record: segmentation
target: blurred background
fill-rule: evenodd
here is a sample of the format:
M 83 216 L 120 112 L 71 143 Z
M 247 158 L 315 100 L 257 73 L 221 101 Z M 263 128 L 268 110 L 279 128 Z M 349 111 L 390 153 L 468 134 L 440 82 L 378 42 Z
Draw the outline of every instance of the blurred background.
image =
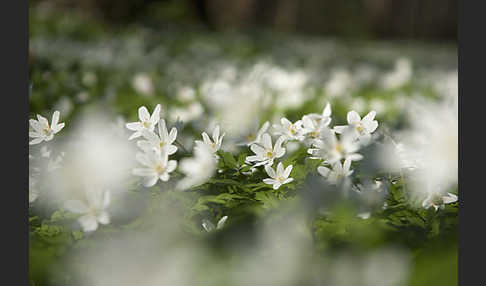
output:
M 284 116 L 293 122 L 310 113 L 321 113 L 328 102 L 332 105 L 332 125 L 346 124 L 347 111 L 353 110 L 363 115 L 374 109 L 382 136 L 408 130 L 407 112 L 416 111 L 409 103 L 414 100 L 425 99 L 457 106 L 457 0 L 353 0 L 341 1 L 319 0 L 176 0 L 157 1 L 149 0 L 30 0 L 29 5 L 29 39 L 30 119 L 40 114 L 50 119 L 53 110 L 60 110 L 60 122 L 67 122 L 58 139 L 77 142 L 76 119 L 91 109 L 100 107 L 121 144 L 129 143 L 125 123 L 138 120 L 137 109 L 143 105 L 152 111 L 158 103 L 162 106 L 161 116 L 169 127 L 178 127 L 178 140 L 185 149 L 192 150 L 195 140 L 219 123 L 226 134 L 222 149 L 237 154 L 236 140 L 267 120 L 275 124 Z M 30 277 L 33 285 L 118 285 L 323 285 L 324 278 L 330 286 L 457 285 L 457 204 L 448 205 L 443 212 L 426 211 L 422 206 L 403 206 L 405 183 L 388 183 L 374 202 L 357 200 L 343 206 L 333 201 L 330 193 L 323 193 L 322 178 L 300 171 L 303 195 L 275 196 L 268 190 L 260 191 L 261 196 L 240 192 L 237 199 L 231 199 L 230 188 L 223 184 L 192 192 L 176 192 L 168 184 L 149 189 L 137 186 L 121 187 L 110 211 L 114 220 L 85 236 L 71 215 L 60 210 L 58 202 L 44 195 L 41 189 L 29 208 Z M 223 230 L 209 233 L 202 225 L 204 219 L 215 223 L 224 215 L 229 217 Z M 307 148 L 298 145 L 288 146 L 288 159 L 303 158 Z M 426 112 L 417 125 L 421 135 L 423 122 L 429 122 L 436 129 L 437 112 Z M 48 161 L 57 154 L 30 149 L 36 159 Z M 355 172 L 364 175 L 367 167 L 374 176 L 372 149 L 364 157 L 371 162 Z M 98 163 L 97 168 L 86 168 L 87 177 L 106 165 Z M 178 151 L 173 158 L 180 161 L 189 155 Z M 299 162 L 300 168 L 315 169 L 309 162 Z M 84 159 L 91 158 L 79 154 L 80 147 L 75 146 L 77 152 L 68 152 Z M 84 149 L 102 154 L 88 142 Z M 101 142 L 100 146 L 112 148 L 117 144 Z M 271 227 L 264 223 L 268 218 L 275 219 Z M 455 135 L 447 125 L 444 134 Z M 367 218 L 357 217 L 356 212 L 368 214 Z M 253 176 L 254 184 L 260 183 L 262 178 Z M 74 185 L 70 178 L 65 185 Z
M 31 5 L 40 4 L 70 10 L 75 9 L 114 25 L 124 25 L 136 22 L 162 28 L 172 25 L 200 25 L 215 31 L 236 30 L 249 30 L 257 28 L 265 28 L 273 31 L 342 37 L 353 37 L 375 39 L 406 38 L 412 39 L 457 41 L 457 0 L 420 0 L 400 1 L 378 0 L 351 0 L 347 1 L 315 0 L 294 1 L 290 0 L 270 0 L 266 1 L 248 0 L 235 0 L 231 1 L 217 0 L 129 0 L 123 1 L 101 0 L 33 0 Z

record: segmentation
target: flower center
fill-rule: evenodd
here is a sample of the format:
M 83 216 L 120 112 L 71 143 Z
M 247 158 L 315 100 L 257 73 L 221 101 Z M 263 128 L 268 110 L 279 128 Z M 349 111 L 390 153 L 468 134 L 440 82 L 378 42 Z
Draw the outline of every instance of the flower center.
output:
M 295 135 L 296 134 L 296 130 L 295 126 L 291 125 L 290 124 L 289 130 L 292 135 Z
M 286 179 L 280 176 L 279 177 L 278 176 L 276 180 L 280 182 L 281 183 Z
M 145 121 L 141 124 L 143 124 L 143 127 L 148 128 L 149 126 L 150 125 L 148 121 Z
M 155 171 L 159 174 L 162 174 L 165 170 L 165 169 L 162 165 L 158 165 L 155 167 Z
M 162 140 L 159 144 L 159 147 L 162 148 L 165 144 Z
M 343 153 L 344 149 L 342 145 L 341 144 L 337 144 L 335 147 L 335 150 L 340 153 Z
M 42 129 L 42 133 L 45 135 L 49 135 L 51 132 L 51 130 L 49 126 L 46 127 Z
M 319 133 L 317 131 L 313 131 L 309 134 L 312 136 L 310 137 L 317 138 Z
M 273 152 L 271 151 L 267 151 L 266 156 L 267 158 L 271 158 L 273 156 Z
M 253 141 L 255 139 L 255 135 L 252 133 L 250 133 L 247 138 L 249 142 L 250 141 Z
M 356 127 L 356 129 L 361 135 L 364 131 L 364 130 L 362 126 L 360 125 L 362 124 L 358 124 Z

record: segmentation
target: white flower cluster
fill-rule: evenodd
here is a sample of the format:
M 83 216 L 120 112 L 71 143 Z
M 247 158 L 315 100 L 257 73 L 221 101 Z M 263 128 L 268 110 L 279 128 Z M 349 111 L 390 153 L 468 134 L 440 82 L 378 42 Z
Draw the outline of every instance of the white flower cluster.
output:
M 177 160 L 169 160 L 169 156 L 177 152 L 177 147 L 171 144 L 176 140 L 177 134 L 177 130 L 174 126 L 169 133 L 166 126 L 165 120 L 160 118 L 161 105 L 159 103 L 151 116 L 145 106 L 139 107 L 138 112 L 140 121 L 136 122 L 127 123 L 126 127 L 135 132 L 130 136 L 129 140 L 142 136 L 146 140 L 141 140 L 137 142 L 137 146 L 143 151 L 136 154 L 137 161 L 145 167 L 139 168 L 135 168 L 132 172 L 134 175 L 143 177 L 143 185 L 146 187 L 154 186 L 159 180 L 166 182 L 170 179 L 170 173 L 176 169 L 177 165 Z M 154 132 L 156 124 L 158 127 L 158 134 Z
M 323 166 L 318 167 L 318 172 L 329 180 L 331 184 L 336 184 L 354 173 L 350 169 L 352 161 L 362 160 L 363 156 L 357 152 L 361 147 L 371 142 L 371 134 L 378 128 L 378 122 L 374 119 L 377 112 L 371 111 L 362 119 L 356 111 L 350 111 L 347 115 L 348 125 L 336 126 L 330 129 L 331 117 L 332 112 L 329 102 L 321 114 L 313 113 L 304 115 L 301 119 L 293 123 L 285 117 L 280 119 L 280 124 L 273 124 L 273 135 L 279 136 L 274 145 L 272 145 L 272 137 L 265 131 L 269 128 L 267 121 L 258 132 L 255 138 L 250 138 L 247 143 L 255 154 L 246 158 L 246 163 L 254 163 L 254 168 L 263 165 L 270 178 L 263 181 L 273 185 L 274 189 L 278 189 L 283 184 L 290 183 L 293 179 L 289 177 L 293 165 L 289 165 L 285 170 L 282 162 L 278 164 L 276 171 L 271 167 L 276 159 L 283 157 L 287 149 L 281 146 L 289 141 L 301 142 L 310 147 L 307 152 L 315 159 L 324 159 Z

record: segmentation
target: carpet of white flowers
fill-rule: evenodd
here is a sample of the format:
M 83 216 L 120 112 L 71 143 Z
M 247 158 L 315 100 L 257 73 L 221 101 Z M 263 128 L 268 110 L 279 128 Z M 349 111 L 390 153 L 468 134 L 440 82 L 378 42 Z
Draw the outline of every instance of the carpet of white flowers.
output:
M 30 279 L 32 285 L 148 285 L 384 285 L 457 285 L 458 154 L 457 79 L 457 49 L 453 46 L 418 43 L 356 42 L 261 33 L 249 34 L 229 34 L 178 28 L 161 31 L 140 27 L 115 32 L 105 31 L 102 25 L 69 15 L 53 17 L 46 10 L 31 11 L 30 113 L 29 122 L 29 217 Z

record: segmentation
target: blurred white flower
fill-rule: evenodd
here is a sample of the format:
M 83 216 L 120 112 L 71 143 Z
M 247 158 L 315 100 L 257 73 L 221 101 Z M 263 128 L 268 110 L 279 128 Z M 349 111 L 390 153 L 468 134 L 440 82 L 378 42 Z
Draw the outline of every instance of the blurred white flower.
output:
M 94 231 L 98 228 L 98 224 L 106 224 L 110 223 L 110 217 L 107 209 L 110 204 L 111 200 L 111 194 L 109 190 L 101 191 L 88 189 L 86 192 L 87 203 L 79 200 L 69 200 L 64 203 L 64 208 L 69 211 L 75 213 L 83 214 L 78 220 L 82 227 L 84 232 L 89 232 Z
M 169 110 L 169 116 L 170 120 L 174 122 L 178 120 L 182 121 L 186 123 L 201 117 L 202 116 L 204 112 L 204 108 L 202 106 L 199 102 L 194 102 L 185 107 L 182 108 L 176 107 Z
M 158 124 L 158 135 L 152 131 L 146 130 L 141 131 L 142 135 L 146 140 L 141 140 L 137 141 L 137 146 L 146 152 L 149 150 L 154 150 L 159 154 L 164 151 L 169 155 L 171 155 L 178 151 L 176 145 L 172 145 L 177 137 L 177 130 L 174 126 L 171 130 L 169 135 L 166 125 L 165 120 L 161 119 Z
M 132 80 L 132 87 L 139 93 L 143 95 L 152 95 L 154 91 L 154 87 L 152 81 L 152 79 L 147 74 L 141 73 L 136 75 L 135 75 L 133 79 Z
M 54 109 L 59 110 L 62 114 L 64 116 L 70 114 L 73 109 L 73 104 L 72 100 L 68 97 L 67 96 L 63 96 L 58 100 L 54 106 Z
M 394 71 L 393 69 L 389 74 L 385 74 L 380 84 L 386 89 L 393 89 L 401 87 L 409 81 L 412 75 L 412 65 L 409 59 L 405 58 L 399 58 L 395 63 Z
M 348 125 L 334 126 L 334 131 L 339 134 L 343 133 L 345 129 L 350 128 L 356 131 L 359 140 L 366 144 L 366 143 L 370 142 L 371 138 L 371 134 L 376 130 L 378 126 L 378 122 L 374 119 L 376 115 L 376 111 L 371 111 L 362 119 L 356 111 L 352 110 L 347 113 L 347 117 Z
M 194 89 L 190 87 L 185 86 L 178 89 L 176 95 L 179 101 L 184 102 L 189 102 L 195 100 L 196 98 Z
M 274 159 L 282 157 L 285 153 L 286 149 L 282 147 L 282 143 L 286 140 L 284 136 L 280 136 L 275 143 L 275 146 L 272 146 L 272 141 L 271 137 L 268 133 L 264 133 L 261 138 L 262 139 L 259 143 L 255 143 L 250 146 L 250 148 L 256 155 L 249 156 L 245 159 L 248 163 L 253 162 L 258 162 L 253 166 L 269 165 L 273 165 Z
M 350 176 L 354 171 L 350 170 L 351 162 L 353 162 L 349 159 L 346 159 L 342 165 L 340 161 L 338 161 L 332 164 L 332 170 L 327 167 L 323 166 L 319 166 L 317 170 L 319 174 L 328 179 L 331 184 L 336 184 Z
M 304 138 L 302 125 L 302 121 L 300 120 L 299 120 L 294 123 L 290 122 L 287 118 L 284 117 L 280 119 L 281 125 L 277 124 L 273 124 L 273 128 L 275 131 L 275 135 L 285 136 L 283 137 L 287 140 L 297 140 L 302 141 Z
M 440 186 L 439 192 L 445 192 L 449 188 L 457 184 L 458 180 L 458 117 L 455 108 L 449 105 L 440 103 L 433 103 L 420 101 L 410 103 L 410 110 L 409 115 L 411 128 L 399 134 L 406 157 L 416 165 L 417 170 L 413 178 L 414 190 L 427 194 L 434 190 L 433 186 Z
M 59 111 L 55 111 L 52 117 L 51 126 L 47 119 L 38 114 L 37 115 L 38 120 L 30 119 L 29 121 L 31 128 L 32 126 L 33 131 L 29 131 L 29 137 L 35 138 L 28 143 L 31 145 L 38 144 L 44 141 L 49 141 L 53 139 L 54 135 L 60 131 L 65 125 L 65 123 L 59 123 L 59 119 L 60 113 Z
M 261 138 L 262 135 L 267 131 L 270 126 L 270 122 L 268 121 L 267 121 L 262 125 L 260 129 L 258 129 L 257 121 L 255 121 L 254 128 L 251 129 L 245 137 L 243 142 L 238 143 L 238 145 L 244 145 L 249 146 L 255 143 L 260 142 Z
M 204 229 L 208 232 L 210 232 L 214 230 L 215 229 L 219 230 L 219 229 L 223 228 L 228 218 L 228 216 L 223 216 L 217 223 L 216 228 L 212 222 L 206 219 L 203 219 L 202 225 Z
M 143 183 L 145 187 L 150 187 L 156 184 L 159 179 L 162 181 L 168 181 L 170 177 L 169 174 L 175 170 L 177 166 L 177 160 L 168 160 L 168 155 L 167 150 L 163 149 L 160 153 L 148 149 L 146 153 L 137 153 L 136 158 L 139 163 L 145 166 L 144 168 L 136 168 L 131 172 L 135 175 L 140 176 L 144 178 Z
M 185 178 L 178 182 L 177 187 L 179 189 L 186 189 L 195 186 L 199 185 L 205 182 L 215 173 L 217 165 L 217 160 L 214 156 L 214 154 L 210 147 L 205 144 L 200 144 L 194 147 L 194 157 L 190 158 L 186 158 L 181 160 L 179 166 L 179 170 L 187 176 Z
M 347 92 L 348 92 L 352 85 L 352 78 L 349 72 L 345 70 L 335 70 L 337 71 L 333 71 L 328 82 L 326 84 L 325 88 L 326 94 L 327 94 L 331 97 L 335 97 L 343 95 Z
M 454 194 L 448 192 L 446 195 L 437 193 L 430 193 L 424 201 L 423 200 L 422 206 L 426 209 L 427 209 L 433 206 L 436 211 L 439 209 L 444 209 L 445 205 L 446 204 L 453 203 L 457 201 L 458 197 Z
M 277 190 L 281 185 L 289 183 L 293 181 L 293 178 L 289 178 L 289 176 L 293 167 L 292 165 L 287 166 L 284 170 L 283 162 L 279 162 L 277 166 L 276 171 L 270 166 L 272 165 L 265 165 L 265 170 L 268 175 L 270 178 L 263 179 L 263 183 L 273 185 L 273 190 Z
M 130 130 L 135 131 L 129 138 L 129 140 L 139 137 L 142 135 L 141 131 L 145 129 L 150 131 L 154 130 L 156 124 L 159 122 L 160 118 L 161 105 L 157 104 L 152 115 L 150 114 L 145 106 L 140 107 L 138 110 L 139 121 L 137 122 L 126 123 L 126 127 Z
M 212 136 L 213 140 L 211 140 L 206 132 L 202 132 L 203 141 L 197 140 L 195 141 L 197 146 L 198 145 L 205 144 L 214 153 L 216 153 L 221 147 L 222 141 L 225 134 L 224 132 L 220 137 L 220 128 L 218 124 L 214 129 L 213 132 Z

